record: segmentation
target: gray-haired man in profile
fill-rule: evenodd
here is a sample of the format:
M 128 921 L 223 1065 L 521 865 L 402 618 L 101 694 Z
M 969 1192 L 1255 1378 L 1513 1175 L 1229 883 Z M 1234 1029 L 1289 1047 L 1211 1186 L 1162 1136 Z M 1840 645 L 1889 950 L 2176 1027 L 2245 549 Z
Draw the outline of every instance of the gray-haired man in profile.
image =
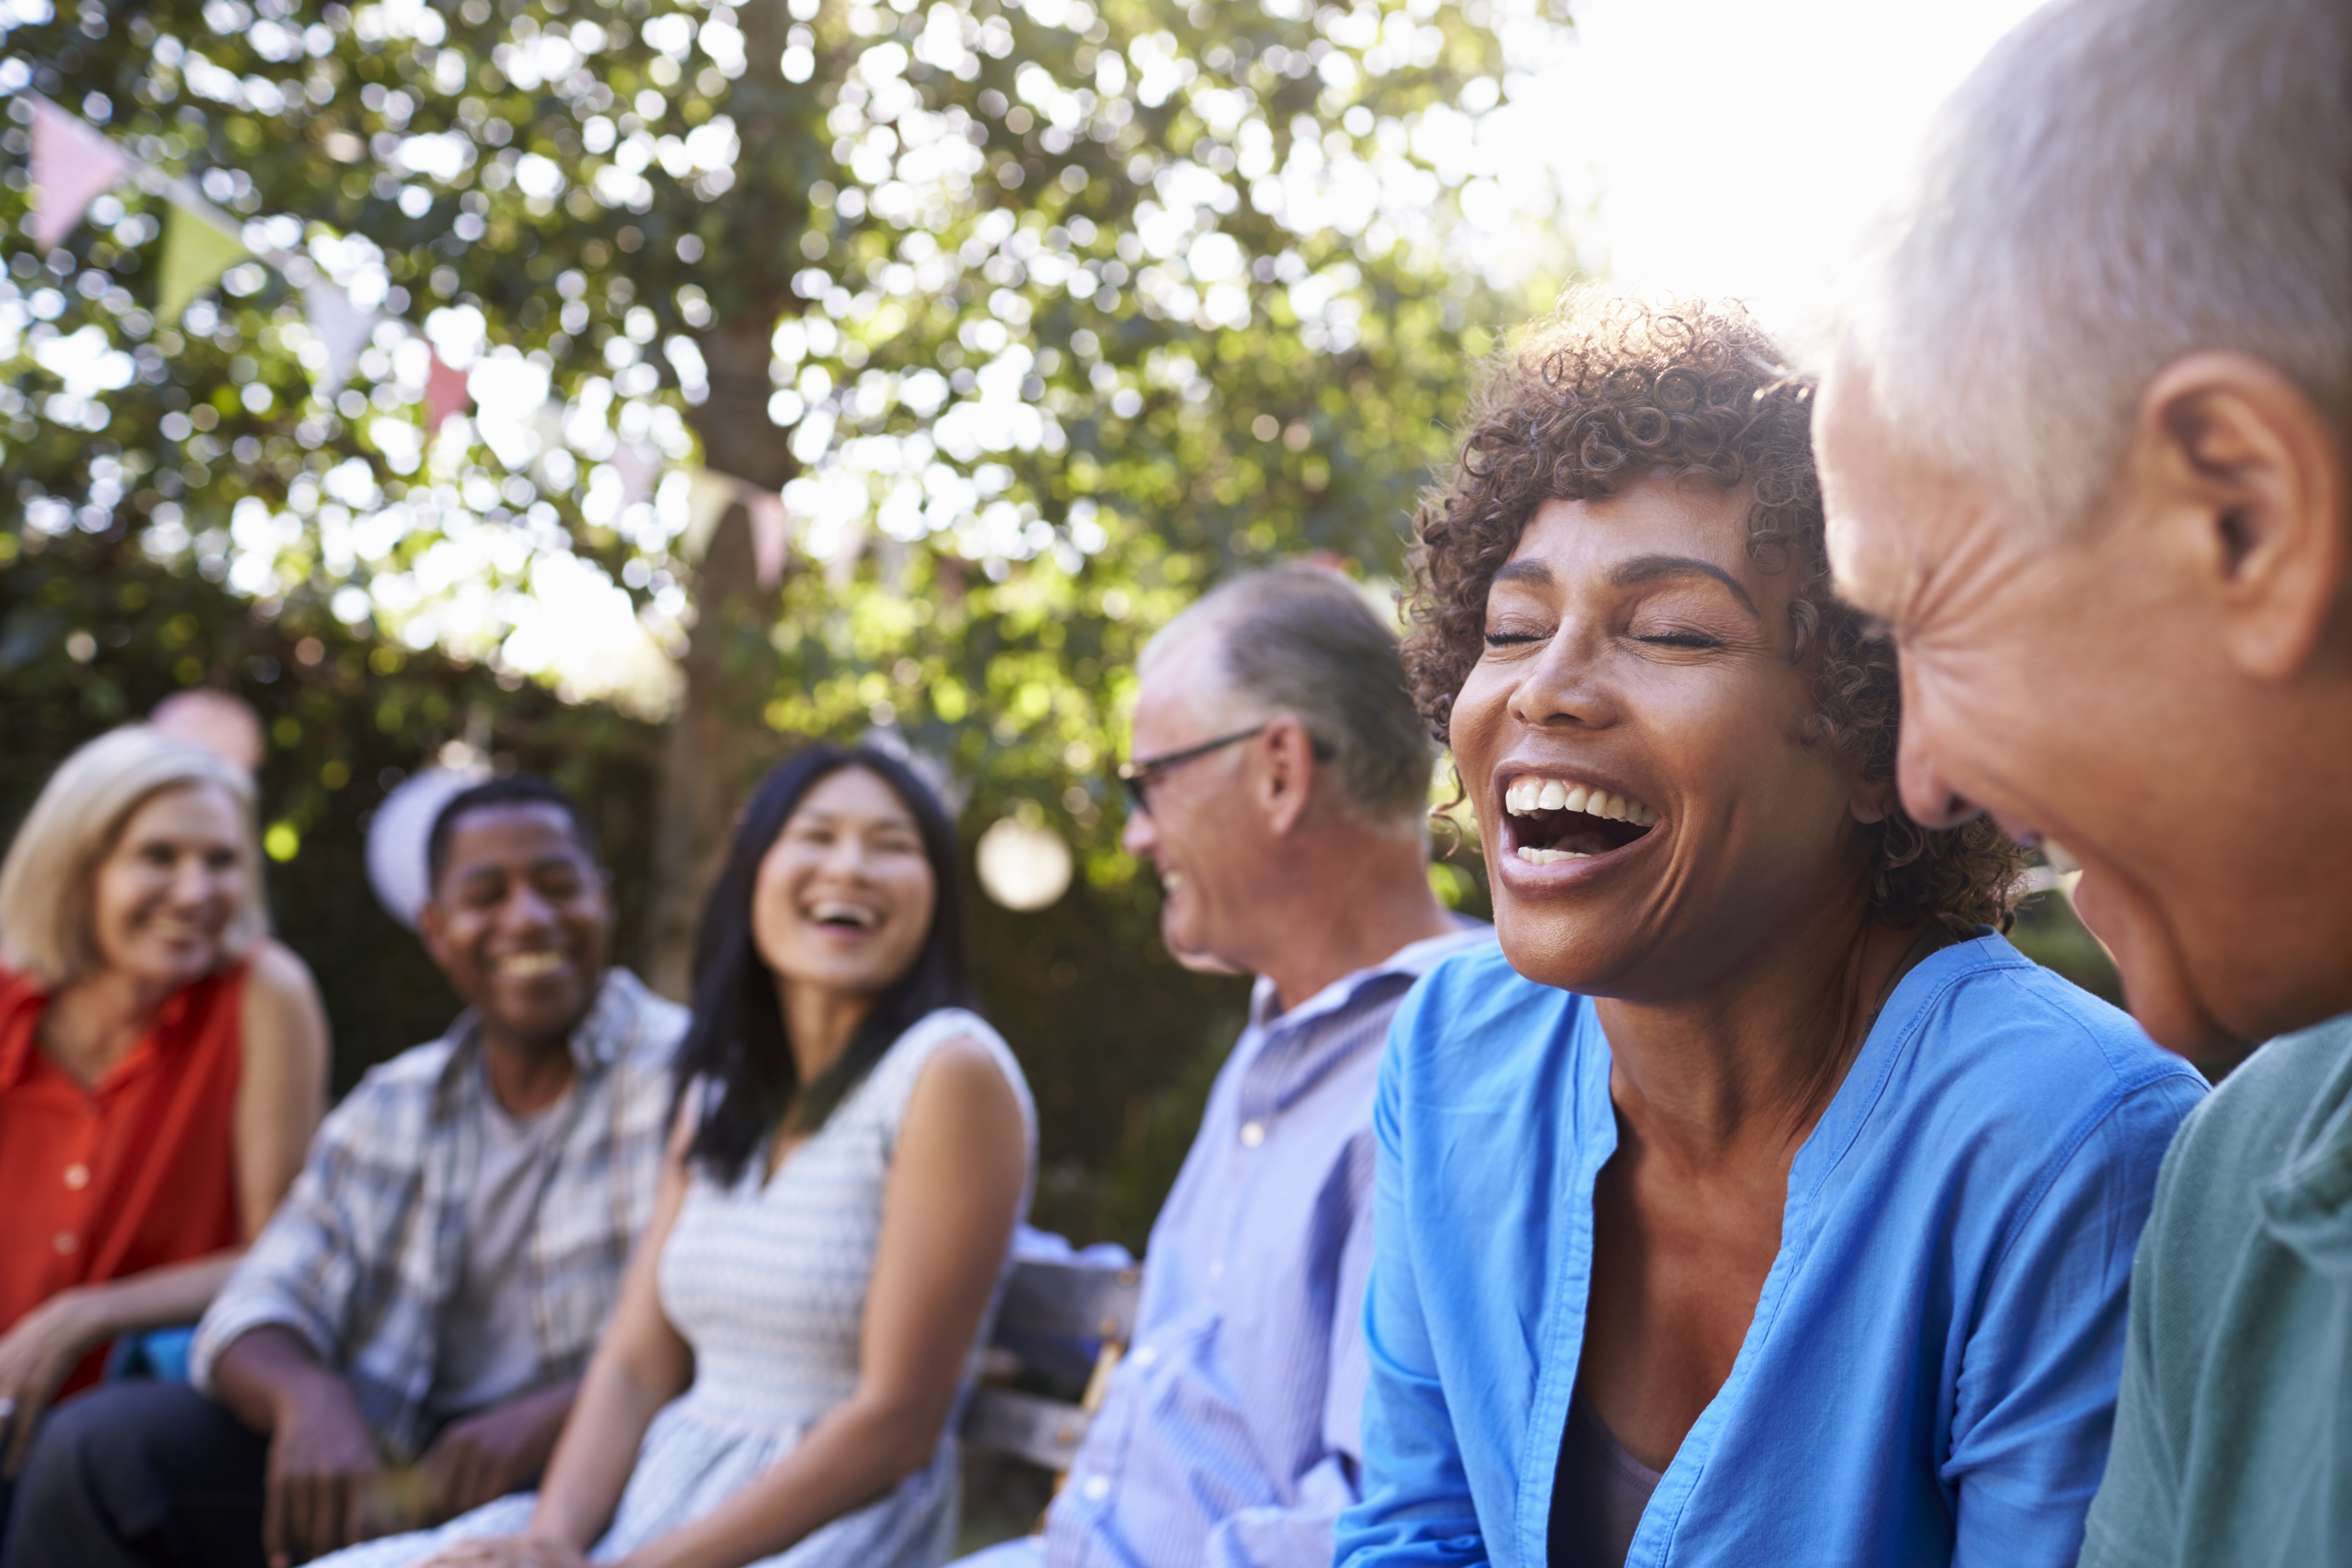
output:
M 1150 1237 L 1136 1335 L 1043 1532 L 982 1555 L 991 1568 L 1041 1562 L 1057 1568 L 1326 1568 L 1336 1515 L 1357 1497 L 1359 1414 L 1366 1373 L 1360 1315 L 1370 1250 L 1373 1080 L 1389 1018 L 1416 978 L 1434 963 L 1490 934 L 1446 914 L 1429 890 L 1425 826 L 1432 752 L 1406 689 L 1394 636 L 1344 578 L 1300 564 L 1242 577 L 1206 596 L 1156 637 L 1140 660 L 1126 847 L 1154 865 L 1165 889 L 1162 936 L 1180 962 L 1257 975 L 1248 1026 L 1213 1086 L 1200 1131 Z
M 2134 1012 L 2159 1040 L 2193 1054 L 2226 1053 L 2280 1031 L 2186 1123 L 2168 1159 L 2138 1255 L 2112 1459 L 2089 1519 L 2085 1564 L 2191 1568 L 2352 1563 L 2352 8 L 2340 0 L 2057 0 L 2001 43 L 1949 104 L 1914 188 L 1859 281 L 1815 418 L 1833 557 L 1843 590 L 1891 625 L 1904 656 L 1903 798 L 1915 818 L 1938 826 L 1989 809 L 2024 841 L 2043 834 L 2084 865 L 2077 907 L 2117 955 Z

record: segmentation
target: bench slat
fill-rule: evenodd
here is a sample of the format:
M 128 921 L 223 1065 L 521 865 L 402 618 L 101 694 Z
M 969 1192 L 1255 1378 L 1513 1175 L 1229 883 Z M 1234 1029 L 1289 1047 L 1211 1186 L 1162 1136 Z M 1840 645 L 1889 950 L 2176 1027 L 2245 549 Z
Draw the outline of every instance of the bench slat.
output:
M 1071 1466 L 1091 1418 L 1079 1405 L 1005 1389 L 982 1388 L 973 1392 L 962 1427 L 962 1437 L 967 1443 L 1008 1453 L 1058 1474 Z
M 1141 1269 L 1024 1260 L 1014 1267 L 997 1320 L 998 1331 L 1113 1342 L 1123 1345 L 1131 1339 L 1141 1283 Z

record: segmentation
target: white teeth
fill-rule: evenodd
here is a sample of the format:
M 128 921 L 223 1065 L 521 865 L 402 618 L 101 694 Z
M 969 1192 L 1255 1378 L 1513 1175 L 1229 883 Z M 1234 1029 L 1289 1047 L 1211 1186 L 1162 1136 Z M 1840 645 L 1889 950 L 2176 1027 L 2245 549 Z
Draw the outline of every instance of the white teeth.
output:
M 510 975 L 531 976 L 550 972 L 561 966 L 565 961 L 563 953 L 553 950 L 540 950 L 506 955 L 498 962 L 500 972 Z
M 1518 858 L 1530 864 L 1545 865 L 1571 860 L 1580 860 L 1592 858 L 1580 853 L 1546 848 L 1530 847 L 1522 846 L 1515 850 Z
M 844 921 L 861 929 L 868 929 L 876 923 L 873 912 L 859 906 L 835 902 L 825 902 L 812 907 L 809 912 L 811 919 L 818 922 Z
M 1504 805 L 1511 815 L 1527 815 L 1540 811 L 1568 810 L 1648 827 L 1660 820 L 1659 813 L 1634 799 L 1580 784 L 1524 775 L 1511 780 L 1505 789 Z

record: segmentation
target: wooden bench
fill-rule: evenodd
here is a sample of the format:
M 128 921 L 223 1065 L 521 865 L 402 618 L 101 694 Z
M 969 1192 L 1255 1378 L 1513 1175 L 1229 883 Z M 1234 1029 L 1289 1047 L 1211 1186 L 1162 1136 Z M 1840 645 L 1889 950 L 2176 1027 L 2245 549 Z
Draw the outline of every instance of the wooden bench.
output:
M 1056 1489 L 1069 1468 L 1113 1374 L 1132 1340 L 1141 1282 L 1140 1267 L 1027 1260 L 1017 1262 L 1005 1291 L 979 1384 L 971 1397 L 960 1432 L 965 1444 L 999 1451 L 1055 1472 Z

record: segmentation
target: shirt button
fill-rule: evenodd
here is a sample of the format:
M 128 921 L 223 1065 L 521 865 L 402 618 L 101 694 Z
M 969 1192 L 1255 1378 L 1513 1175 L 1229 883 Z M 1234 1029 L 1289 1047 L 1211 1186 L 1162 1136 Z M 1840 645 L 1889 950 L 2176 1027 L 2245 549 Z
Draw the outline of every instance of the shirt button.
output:
M 1245 1147 L 1255 1148 L 1262 1144 L 1265 1136 L 1265 1130 L 1262 1121 L 1251 1121 L 1244 1124 L 1240 1130 L 1240 1140 Z
M 53 1238 L 53 1246 L 56 1251 L 62 1255 L 69 1255 L 76 1251 L 79 1246 L 79 1237 L 69 1232 L 59 1232 Z
M 1135 1351 L 1132 1359 L 1139 1367 L 1149 1368 L 1158 1360 L 1158 1352 L 1155 1348 L 1147 1346 Z
M 78 1162 L 68 1166 L 64 1173 L 65 1184 L 70 1189 L 78 1191 L 87 1187 L 90 1180 L 90 1172 L 87 1164 Z
M 1107 1477 L 1098 1474 L 1090 1477 L 1084 1482 L 1082 1489 L 1084 1496 L 1090 1500 L 1098 1501 L 1107 1497 L 1109 1488 L 1109 1481 Z

